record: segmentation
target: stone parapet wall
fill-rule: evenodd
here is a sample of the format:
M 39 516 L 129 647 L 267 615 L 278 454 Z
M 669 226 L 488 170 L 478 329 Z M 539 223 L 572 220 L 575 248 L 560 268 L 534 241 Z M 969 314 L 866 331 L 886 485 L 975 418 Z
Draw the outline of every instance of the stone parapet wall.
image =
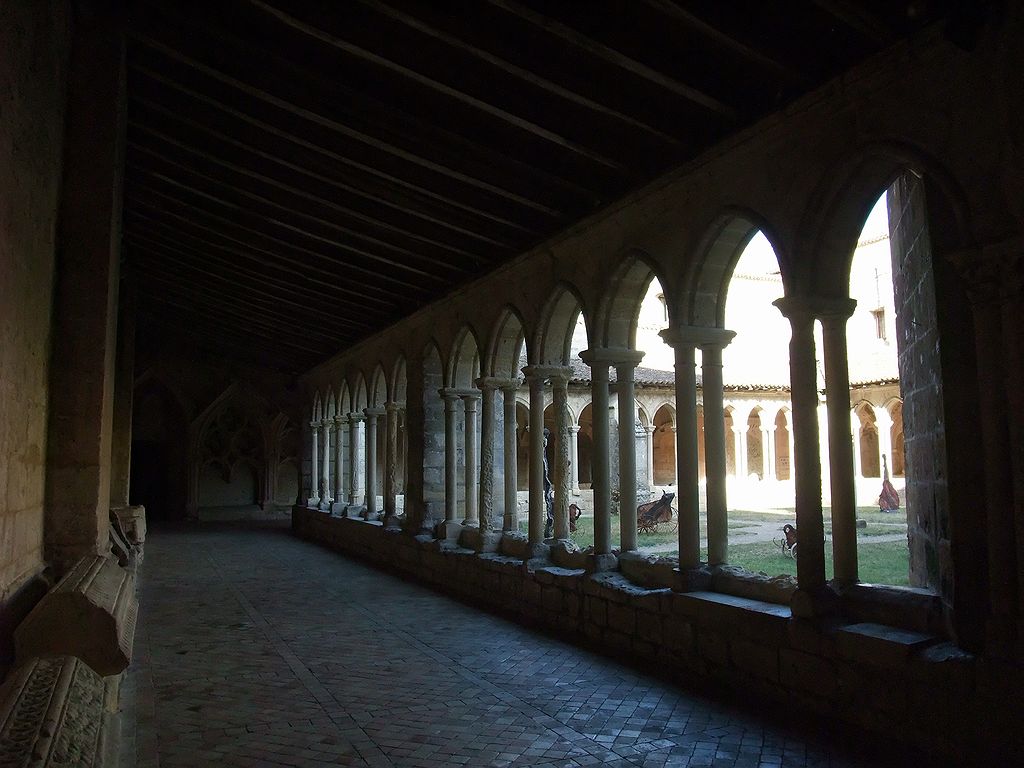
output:
M 601 650 L 650 665 L 679 680 L 724 685 L 748 697 L 752 695 L 853 725 L 944 757 L 967 760 L 1024 753 L 1024 735 L 1019 727 L 1024 711 L 1017 693 L 1024 682 L 1024 669 L 968 654 L 935 634 L 866 622 L 865 617 L 834 617 L 814 621 L 794 619 L 788 606 L 712 591 L 683 592 L 638 586 L 619 572 L 595 573 L 491 553 L 481 554 L 424 536 L 415 536 L 374 523 L 331 516 L 299 506 L 293 510 L 293 529 L 298 535 L 526 622 L 567 633 Z M 728 584 L 730 580 L 712 579 L 710 585 Z

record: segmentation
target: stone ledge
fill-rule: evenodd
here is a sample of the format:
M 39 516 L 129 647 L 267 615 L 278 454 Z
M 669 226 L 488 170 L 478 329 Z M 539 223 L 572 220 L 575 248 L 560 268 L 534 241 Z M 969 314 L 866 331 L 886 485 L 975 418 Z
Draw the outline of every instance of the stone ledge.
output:
M 675 613 L 695 618 L 698 627 L 737 634 L 749 638 L 781 645 L 786 641 L 787 628 L 792 618 L 790 607 L 753 599 L 706 591 L 684 593 L 674 593 L 672 600 L 673 609 Z
M 918 632 L 900 629 L 885 625 L 870 623 L 860 623 L 840 627 L 835 631 L 837 642 L 837 651 L 842 658 L 871 665 L 876 667 L 893 668 L 905 667 L 912 656 L 930 646 L 939 643 L 938 638 Z
M 848 586 L 841 591 L 840 596 L 843 615 L 859 622 L 880 624 L 923 633 L 939 635 L 943 634 L 943 613 L 941 600 L 939 596 L 926 590 L 907 587 L 897 587 L 861 583 Z
M 138 606 L 135 594 L 135 577 L 111 559 L 97 555 L 81 559 L 36 606 L 14 632 L 17 658 L 20 664 L 36 656 L 74 656 L 84 661 L 99 675 L 106 676 L 121 673 L 130 663 Z
M 62 768 L 66 766 L 79 766 L 86 768 L 102 765 L 106 699 L 110 696 L 103 679 L 79 659 L 68 656 L 32 659 L 14 671 L 0 690 L 0 765 L 4 768 Z

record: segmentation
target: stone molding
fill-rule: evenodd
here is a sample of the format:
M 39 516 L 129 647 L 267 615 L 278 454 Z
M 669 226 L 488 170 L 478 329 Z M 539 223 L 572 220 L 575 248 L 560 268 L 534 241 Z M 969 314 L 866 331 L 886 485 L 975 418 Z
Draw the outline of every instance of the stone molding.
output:
M 135 591 L 135 576 L 110 558 L 95 555 L 80 559 L 57 585 L 41 600 L 15 631 L 16 656 L 20 664 L 36 656 L 71 655 L 83 660 L 100 676 L 117 675 L 130 664 L 138 607 Z

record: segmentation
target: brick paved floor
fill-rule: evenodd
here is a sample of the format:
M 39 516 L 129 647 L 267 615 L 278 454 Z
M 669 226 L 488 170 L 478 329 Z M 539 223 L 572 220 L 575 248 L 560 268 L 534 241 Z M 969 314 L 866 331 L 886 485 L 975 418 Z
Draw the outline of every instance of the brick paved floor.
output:
M 626 666 L 462 604 L 271 528 L 161 529 L 150 535 L 141 571 L 142 603 L 135 658 L 126 688 L 134 718 L 127 718 L 126 741 L 140 768 L 160 766 L 394 766 L 428 768 L 443 766 L 712 766 L 759 767 L 875 765 L 872 761 L 834 750 L 804 731 L 761 720 L 749 711 L 674 687 Z

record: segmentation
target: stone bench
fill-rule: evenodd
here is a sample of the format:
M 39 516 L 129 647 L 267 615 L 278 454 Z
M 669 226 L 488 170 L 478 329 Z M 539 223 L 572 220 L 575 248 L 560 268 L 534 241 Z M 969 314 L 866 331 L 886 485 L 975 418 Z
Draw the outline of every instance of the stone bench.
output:
M 104 680 L 79 659 L 67 656 L 32 659 L 14 670 L 0 689 L 0 768 L 54 768 L 70 766 L 90 767 L 102 765 L 106 687 Z
M 18 663 L 24 663 L 35 657 L 71 655 L 82 660 L 101 676 L 116 675 L 125 669 L 130 661 L 138 607 L 135 592 L 135 577 L 111 559 L 97 555 L 82 558 L 36 606 L 15 631 L 15 646 Z

